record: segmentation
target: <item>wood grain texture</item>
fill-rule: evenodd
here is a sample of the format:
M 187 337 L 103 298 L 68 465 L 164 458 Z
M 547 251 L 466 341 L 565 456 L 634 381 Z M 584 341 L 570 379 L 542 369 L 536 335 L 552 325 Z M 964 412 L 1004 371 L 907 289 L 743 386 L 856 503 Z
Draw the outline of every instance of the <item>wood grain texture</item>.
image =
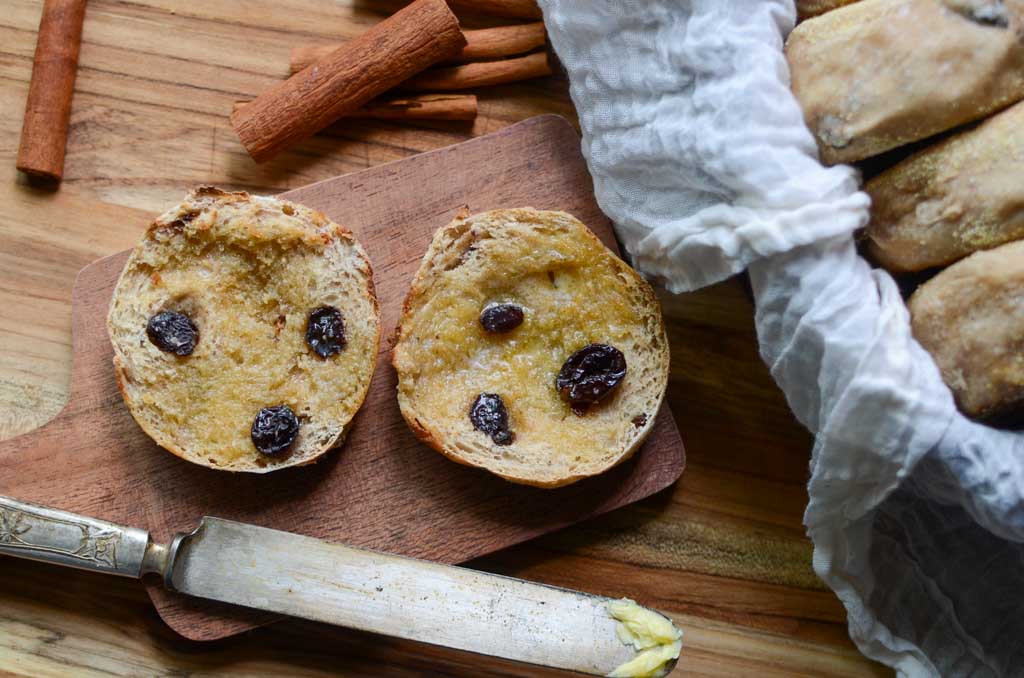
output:
M 261 192 L 279 192 L 487 133 L 527 117 L 548 112 L 573 116 L 565 82 L 554 76 L 480 91 L 480 115 L 473 124 L 406 124 L 360 121 L 335 126 L 260 167 L 249 159 L 226 123 L 232 102 L 249 98 L 286 75 L 289 49 L 297 44 L 349 40 L 402 4 L 396 0 L 322 3 L 315 0 L 248 0 L 242 16 L 234 0 L 183 3 L 176 0 L 90 0 L 73 106 L 64 184 L 57 193 L 38 189 L 19 179 L 13 167 L 41 7 L 40 0 L 7 0 L 0 15 L 0 352 L 0 438 L 28 431 L 54 417 L 67 400 L 71 369 L 70 293 L 76 272 L 91 261 L 133 245 L 150 218 L 200 182 Z M 579 586 L 604 595 L 631 595 L 669 612 L 686 633 L 680 676 L 885 676 L 893 673 L 859 656 L 847 637 L 842 606 L 814 575 L 802 523 L 811 437 L 795 422 L 757 354 L 749 298 L 738 281 L 732 280 L 683 297 L 661 294 L 673 355 L 668 400 L 687 441 L 687 474 L 669 491 L 580 525 L 476 561 L 472 566 L 558 585 Z M 160 621 L 143 587 L 134 582 L 0 559 L 0 673 L 21 676 L 422 676 L 538 676 L 516 665 L 290 620 L 214 644 L 184 641 Z M 503 23 L 481 15 L 459 14 L 466 27 L 486 27 Z

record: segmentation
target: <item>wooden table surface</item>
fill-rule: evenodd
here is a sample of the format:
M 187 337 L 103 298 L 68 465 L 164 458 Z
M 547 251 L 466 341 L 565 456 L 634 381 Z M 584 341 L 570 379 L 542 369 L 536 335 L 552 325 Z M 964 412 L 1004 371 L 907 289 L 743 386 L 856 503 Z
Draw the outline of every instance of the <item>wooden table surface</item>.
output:
M 385 1 L 261 0 L 93 0 L 88 4 L 64 181 L 58 191 L 31 185 L 13 169 L 41 5 L 38 0 L 5 0 L 0 17 L 0 438 L 28 431 L 55 415 L 67 399 L 70 364 L 70 290 L 76 271 L 94 259 L 133 245 L 152 214 L 173 203 L 198 182 L 270 194 L 463 140 L 545 112 L 574 118 L 565 80 L 557 77 L 480 91 L 480 117 L 473 123 L 346 122 L 260 167 L 249 160 L 226 120 L 233 101 L 250 98 L 284 74 L 291 45 L 353 37 L 402 3 Z M 740 282 L 735 280 L 679 297 L 661 294 L 671 339 L 672 369 L 668 396 L 687 447 L 688 468 L 678 485 L 642 503 L 472 563 L 474 567 L 612 596 L 627 595 L 668 612 L 684 631 L 684 649 L 677 675 L 840 676 L 892 675 L 859 655 L 847 637 L 844 609 L 811 571 L 811 546 L 801 525 L 811 437 L 795 421 L 757 354 L 751 303 Z M 414 676 L 542 675 L 535 668 L 299 621 L 288 621 L 213 644 L 187 643 L 161 624 L 139 583 L 5 559 L 0 560 L 0 675 L 34 676 L 277 675 Z M 493 20 L 465 17 L 468 27 L 494 25 Z

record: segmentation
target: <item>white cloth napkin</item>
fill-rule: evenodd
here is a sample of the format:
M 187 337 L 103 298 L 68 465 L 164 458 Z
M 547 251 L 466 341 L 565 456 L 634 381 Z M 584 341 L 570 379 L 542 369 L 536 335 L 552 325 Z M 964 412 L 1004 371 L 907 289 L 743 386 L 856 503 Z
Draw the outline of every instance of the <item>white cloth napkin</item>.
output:
M 613 222 L 636 267 L 678 293 L 709 284 L 749 267 L 757 304 L 756 322 L 764 359 L 800 421 L 815 433 L 805 525 L 814 545 L 813 567 L 847 607 L 850 636 L 865 654 L 897 669 L 900 675 L 1024 676 L 1024 439 L 1020 434 L 995 431 L 960 416 L 932 360 L 911 336 L 907 311 L 890 276 L 869 266 L 856 252 L 852 233 L 867 222 L 869 198 L 858 190 L 856 173 L 848 167 L 823 168 L 791 93 L 781 45 L 796 21 L 793 0 L 540 0 L 553 47 L 568 71 L 598 202 Z

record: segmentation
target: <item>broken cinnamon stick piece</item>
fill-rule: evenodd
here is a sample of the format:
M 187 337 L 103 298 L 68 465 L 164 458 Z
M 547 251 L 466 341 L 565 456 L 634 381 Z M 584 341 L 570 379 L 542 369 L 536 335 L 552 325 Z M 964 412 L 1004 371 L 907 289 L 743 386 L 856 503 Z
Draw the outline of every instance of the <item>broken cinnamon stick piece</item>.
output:
M 70 112 L 79 55 L 86 0 L 46 0 L 42 12 L 16 165 L 17 169 L 30 175 L 62 180 Z
M 445 68 L 430 69 L 401 84 L 399 89 L 417 91 L 445 91 L 503 84 L 549 75 L 552 73 L 546 52 L 539 52 L 521 57 L 498 61 L 480 62 Z
M 444 0 L 417 0 L 314 64 L 265 92 L 249 104 L 231 113 L 231 123 L 249 154 L 258 162 L 264 162 L 288 147 L 310 136 L 335 120 L 354 111 L 389 89 L 436 63 L 454 57 L 467 44 L 456 19 Z
M 450 5 L 455 8 L 481 14 L 515 18 L 530 18 L 539 19 L 543 17 L 536 0 L 450 0 Z
M 530 23 L 486 29 L 463 31 L 468 45 L 450 62 L 463 63 L 476 60 L 497 58 L 526 53 L 545 44 L 546 38 L 543 22 Z M 339 48 L 341 44 L 303 45 L 292 49 L 290 55 L 290 73 L 297 73 Z
M 343 117 L 350 118 L 359 118 L 393 120 L 474 120 L 477 115 L 477 99 L 475 95 L 429 94 L 402 98 L 376 99 Z M 232 111 L 236 111 L 250 102 L 235 102 Z
M 466 31 L 467 45 L 458 56 L 449 62 L 454 63 L 464 63 L 478 60 L 499 58 L 529 52 L 546 44 L 547 37 L 543 22 L 537 22 Z

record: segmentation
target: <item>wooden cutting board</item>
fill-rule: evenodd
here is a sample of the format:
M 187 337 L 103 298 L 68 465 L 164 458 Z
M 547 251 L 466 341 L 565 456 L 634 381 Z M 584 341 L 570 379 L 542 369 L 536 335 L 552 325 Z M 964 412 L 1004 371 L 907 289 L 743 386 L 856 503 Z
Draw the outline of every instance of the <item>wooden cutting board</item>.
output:
M 175 532 L 190 529 L 201 515 L 214 515 L 360 546 L 452 563 L 477 557 L 644 498 L 675 482 L 686 464 L 682 442 L 667 406 L 659 413 L 652 435 L 635 458 L 604 475 L 553 491 L 513 485 L 485 473 L 449 462 L 413 438 L 400 415 L 395 398 L 396 375 L 390 364 L 391 341 L 406 289 L 434 232 L 465 205 L 473 212 L 502 207 L 528 206 L 569 211 L 591 227 L 609 247 L 616 248 L 610 224 L 597 207 L 575 130 L 560 116 L 543 116 L 519 123 L 491 135 L 288 192 L 282 196 L 318 209 L 352 230 L 370 255 L 382 313 L 383 341 L 370 391 L 345 444 L 311 467 L 287 469 L 263 476 L 218 472 L 195 466 L 157 448 L 135 423 L 121 401 L 111 365 L 112 351 L 104 324 L 114 283 L 127 257 L 127 251 L 98 261 L 79 272 L 73 292 L 74 366 L 68 404 L 55 419 L 35 431 L 0 444 L 0 493 L 151 530 L 155 539 L 166 540 Z M 188 639 L 218 639 L 269 621 L 274 617 L 166 592 L 155 581 L 146 584 L 161 617 Z

